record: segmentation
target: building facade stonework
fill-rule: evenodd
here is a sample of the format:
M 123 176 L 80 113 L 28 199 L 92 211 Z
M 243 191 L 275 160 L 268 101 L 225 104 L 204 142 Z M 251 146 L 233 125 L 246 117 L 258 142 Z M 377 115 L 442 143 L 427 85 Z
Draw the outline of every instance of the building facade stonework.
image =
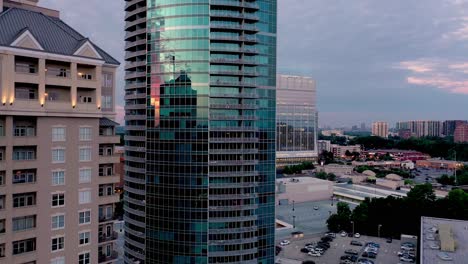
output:
M 0 1 L 0 246 L 0 263 L 18 264 L 27 263 L 114 263 L 118 257 L 114 249 L 114 243 L 117 237 L 113 229 L 115 203 L 119 201 L 119 196 L 113 191 L 118 179 L 113 170 L 114 163 L 118 163 L 118 157 L 113 153 L 114 145 L 120 142 L 115 135 L 115 81 L 116 69 L 119 63 L 89 40 L 60 20 L 58 11 L 37 7 L 37 1 Z

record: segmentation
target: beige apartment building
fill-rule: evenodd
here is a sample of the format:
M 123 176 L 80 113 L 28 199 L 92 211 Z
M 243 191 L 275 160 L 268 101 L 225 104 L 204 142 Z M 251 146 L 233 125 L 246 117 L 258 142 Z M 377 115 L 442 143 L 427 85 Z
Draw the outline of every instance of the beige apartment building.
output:
M 119 201 L 119 196 L 113 190 L 119 179 L 114 170 L 114 166 L 119 163 L 119 156 L 114 153 L 114 145 L 119 142 L 119 137 L 115 135 L 115 92 L 115 74 L 119 63 L 89 40 L 60 20 L 58 11 L 37 7 L 37 1 L 14 1 L 0 0 L 0 263 L 16 264 L 113 263 L 118 258 L 114 245 L 117 236 L 113 229 L 115 203 Z
M 378 121 L 380 122 L 373 122 L 372 125 L 372 135 L 384 138 L 387 138 L 389 133 L 388 130 L 388 123 L 386 122 L 382 122 Z

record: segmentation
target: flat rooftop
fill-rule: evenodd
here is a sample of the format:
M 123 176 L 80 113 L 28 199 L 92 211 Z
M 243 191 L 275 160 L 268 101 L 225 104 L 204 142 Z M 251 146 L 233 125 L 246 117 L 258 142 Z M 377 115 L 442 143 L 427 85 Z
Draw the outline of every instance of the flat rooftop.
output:
M 381 188 L 377 186 L 369 186 L 354 184 L 335 184 L 333 188 L 333 192 L 335 196 L 340 197 L 349 198 L 363 201 L 366 197 L 373 198 L 384 198 L 392 195 L 400 197 L 406 197 L 407 193 L 406 191 L 402 191 L 386 189 Z
M 421 217 L 421 224 L 420 263 L 468 263 L 468 221 L 449 219 L 426 217 Z M 444 230 L 450 229 L 454 240 L 455 240 L 455 252 L 446 252 L 436 249 L 431 249 L 430 246 L 435 243 L 441 245 L 440 227 Z M 442 251 L 454 259 L 451 261 L 442 261 L 437 255 Z M 428 239 L 432 234 L 435 238 L 435 240 Z M 434 234 L 436 228 L 438 232 Z
M 320 184 L 327 183 L 330 181 L 319 179 L 314 177 L 302 176 L 301 174 L 301 177 L 296 177 L 280 178 L 276 179 L 276 183 L 283 183 L 287 185 L 291 185 L 310 184 L 317 184 L 322 183 Z

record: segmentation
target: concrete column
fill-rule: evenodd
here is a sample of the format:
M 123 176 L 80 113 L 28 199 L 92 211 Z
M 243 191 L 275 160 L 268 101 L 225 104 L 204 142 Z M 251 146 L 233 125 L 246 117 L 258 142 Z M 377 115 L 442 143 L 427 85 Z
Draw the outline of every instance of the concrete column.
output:
M 77 67 L 77 63 L 73 62 L 71 64 L 71 80 L 72 78 L 71 87 L 71 101 L 73 106 L 77 104 L 77 76 L 78 72 Z
M 45 93 L 46 73 L 46 68 L 45 59 L 39 59 L 38 68 L 38 81 L 39 85 L 38 90 L 39 101 L 41 105 L 44 104 L 45 100 Z
M 102 91 L 102 66 L 96 66 L 96 82 L 97 80 L 96 89 L 96 106 L 97 108 L 101 108 L 102 106 L 101 97 Z
M 9 103 L 13 103 L 15 99 L 15 85 L 14 81 L 15 77 L 15 59 L 14 55 L 10 54 L 6 54 L 4 57 L 3 67 L 2 71 L 4 75 L 3 74 L 4 78 L 5 76 L 4 91 L 6 87 L 7 97 L 7 104 Z

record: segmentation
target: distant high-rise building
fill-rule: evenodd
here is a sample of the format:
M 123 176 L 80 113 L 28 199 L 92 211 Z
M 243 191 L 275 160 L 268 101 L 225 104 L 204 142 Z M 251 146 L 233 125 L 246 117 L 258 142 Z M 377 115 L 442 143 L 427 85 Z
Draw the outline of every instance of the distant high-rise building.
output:
M 317 149 L 316 142 L 317 138 L 316 101 L 316 83 L 311 77 L 283 75 L 277 75 L 277 143 L 276 147 L 277 151 L 277 166 L 298 163 L 305 161 L 312 161 L 317 159 Z
M 462 123 L 457 126 L 454 132 L 454 142 L 461 143 L 463 143 L 468 142 L 468 123 Z
M 114 229 L 114 208 L 120 197 L 114 190 L 120 178 L 115 173 L 114 167 L 120 158 L 114 153 L 114 145 L 121 141 L 115 134 L 115 90 L 115 79 L 118 62 L 84 36 L 61 20 L 58 11 L 40 7 L 35 0 L 0 1 L 0 222 L 0 263 L 11 264 L 24 263 L 115 263 L 119 257 L 115 249 L 116 233 Z
M 446 136 L 454 136 L 454 133 L 457 126 L 467 123 L 467 121 L 465 120 L 448 120 L 443 122 L 443 135 Z
M 125 178 L 124 212 L 125 228 L 125 263 L 167 264 L 172 263 L 274 263 L 275 247 L 275 199 L 276 59 L 277 0 L 225 1 L 125 0 L 126 93 Z
M 365 123 L 361 123 L 361 131 L 365 131 L 366 129 L 366 124 Z
M 386 122 L 374 122 L 372 125 L 372 135 L 380 137 L 387 138 L 388 136 L 388 123 Z
M 428 120 L 430 121 L 409 121 L 397 122 L 396 126 L 396 130 L 398 131 L 403 130 L 410 130 L 412 135 L 419 138 L 420 137 L 424 137 L 428 136 L 433 137 L 441 137 L 442 135 L 442 122 L 440 121 L 434 121 Z

